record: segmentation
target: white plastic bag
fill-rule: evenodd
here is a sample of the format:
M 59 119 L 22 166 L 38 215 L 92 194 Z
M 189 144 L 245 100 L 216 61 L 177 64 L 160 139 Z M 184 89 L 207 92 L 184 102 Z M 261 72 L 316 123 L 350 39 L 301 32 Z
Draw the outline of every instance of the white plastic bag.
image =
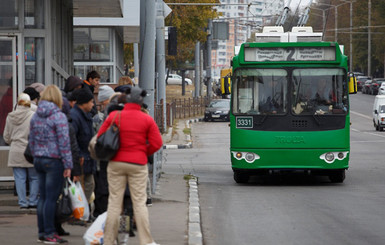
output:
M 84 221 L 88 221 L 90 213 L 88 203 L 83 190 L 80 184 L 80 182 L 72 182 L 68 177 L 68 181 L 70 184 L 69 188 L 70 192 L 70 196 L 73 212 L 73 216 L 77 219 Z
M 92 245 L 103 244 L 104 233 L 104 229 L 107 216 L 107 212 L 102 213 L 104 214 L 99 215 L 89 228 L 87 230 L 83 237 L 84 240 L 86 245 Z

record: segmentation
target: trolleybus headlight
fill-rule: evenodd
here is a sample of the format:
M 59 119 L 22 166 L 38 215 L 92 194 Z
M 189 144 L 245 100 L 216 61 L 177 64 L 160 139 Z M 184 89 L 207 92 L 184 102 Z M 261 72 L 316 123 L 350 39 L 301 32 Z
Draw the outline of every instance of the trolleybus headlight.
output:
M 235 156 L 237 159 L 241 159 L 242 157 L 242 153 L 241 152 L 237 152 Z
M 255 157 L 254 153 L 247 153 L 245 157 L 245 158 L 247 162 L 251 162 L 254 161 Z
M 329 161 L 330 162 L 334 160 L 334 154 L 330 152 L 328 153 L 326 153 L 325 156 L 326 161 Z
M 345 157 L 344 153 L 340 152 L 338 154 L 338 158 L 341 159 L 343 159 Z

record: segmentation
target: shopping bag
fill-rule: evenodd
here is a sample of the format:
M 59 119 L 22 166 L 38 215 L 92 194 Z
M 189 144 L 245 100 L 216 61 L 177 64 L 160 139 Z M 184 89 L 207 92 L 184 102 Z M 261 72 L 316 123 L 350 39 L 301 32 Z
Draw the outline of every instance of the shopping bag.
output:
M 55 216 L 56 221 L 60 222 L 61 223 L 65 222 L 71 217 L 73 212 L 72 207 L 72 203 L 70 198 L 68 181 L 65 179 L 64 187 L 60 196 L 58 200 L 57 200 Z
M 95 146 L 97 139 L 97 134 L 95 134 L 91 139 L 88 146 L 88 150 L 90 154 L 90 157 L 95 160 L 100 160 L 97 157 L 95 150 Z
M 104 229 L 107 216 L 107 212 L 104 212 L 96 218 L 96 219 L 92 224 L 87 230 L 83 237 L 84 240 L 86 245 L 92 245 L 103 244 L 104 233 Z
M 108 161 L 115 156 L 120 147 L 120 136 L 119 132 L 120 122 L 120 112 L 117 112 L 114 117 L 108 129 L 101 135 L 97 138 L 95 146 L 95 150 L 96 156 L 99 160 Z M 116 126 L 115 119 L 118 113 L 119 115 L 119 124 L 117 125 Z
M 90 213 L 87 199 L 86 198 L 83 190 L 79 181 L 74 183 L 68 177 L 67 180 L 70 184 L 69 189 L 69 194 L 71 201 L 73 213 L 72 213 L 75 219 L 78 219 L 83 221 L 87 221 L 89 218 Z

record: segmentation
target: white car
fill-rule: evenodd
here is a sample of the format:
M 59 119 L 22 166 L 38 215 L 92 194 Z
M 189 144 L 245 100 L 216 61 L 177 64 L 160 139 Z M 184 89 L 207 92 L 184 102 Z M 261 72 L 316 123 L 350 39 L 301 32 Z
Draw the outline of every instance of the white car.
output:
M 381 84 L 381 85 L 378 91 L 378 95 L 385 95 L 385 82 L 384 82 L 382 83 Z
M 180 75 L 176 74 L 169 74 L 167 82 L 168 85 L 182 85 L 182 77 Z M 185 83 L 188 85 L 192 85 L 192 80 L 188 78 L 185 78 Z

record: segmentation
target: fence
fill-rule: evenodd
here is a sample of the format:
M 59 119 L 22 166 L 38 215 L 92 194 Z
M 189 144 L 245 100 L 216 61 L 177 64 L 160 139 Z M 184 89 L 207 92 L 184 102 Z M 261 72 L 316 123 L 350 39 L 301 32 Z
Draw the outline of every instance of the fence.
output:
M 174 99 L 169 103 L 166 104 L 166 118 L 164 118 L 163 107 L 163 101 L 159 104 L 155 104 L 154 117 L 157 124 L 161 132 L 161 133 L 165 133 L 167 129 L 164 128 L 164 120 L 166 120 L 167 127 L 172 127 L 173 123 L 175 119 L 183 119 L 187 118 L 203 116 L 205 108 L 209 101 L 207 97 L 201 97 L 197 98 L 179 99 Z M 162 169 L 163 157 L 163 149 L 161 149 L 154 154 L 154 165 L 150 166 L 150 170 L 152 173 L 152 192 L 155 193 L 156 188 L 160 175 Z
M 207 97 L 201 97 L 197 98 L 179 99 L 174 99 L 169 103 L 166 104 L 166 118 L 164 118 L 163 107 L 163 102 L 155 105 L 155 110 L 154 117 L 157 124 L 159 128 L 162 133 L 166 132 L 166 129 L 164 129 L 164 120 L 166 120 L 167 127 L 171 127 L 175 119 L 182 119 L 194 117 L 198 117 L 203 116 L 205 108 L 209 101 Z

